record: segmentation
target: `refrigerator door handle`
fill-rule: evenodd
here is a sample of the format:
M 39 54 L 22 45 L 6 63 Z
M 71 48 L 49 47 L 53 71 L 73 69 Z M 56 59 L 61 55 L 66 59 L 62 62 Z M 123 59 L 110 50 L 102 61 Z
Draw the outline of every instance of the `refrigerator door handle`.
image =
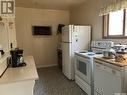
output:
M 73 42 L 68 42 L 62 41 L 62 43 L 71 43 Z

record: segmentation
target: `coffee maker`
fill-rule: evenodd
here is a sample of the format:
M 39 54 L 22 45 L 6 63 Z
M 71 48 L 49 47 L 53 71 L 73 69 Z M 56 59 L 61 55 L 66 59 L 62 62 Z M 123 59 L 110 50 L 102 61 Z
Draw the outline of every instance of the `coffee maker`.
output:
M 18 48 L 15 49 L 10 51 L 11 56 L 10 60 L 11 58 L 10 62 L 12 67 L 19 67 L 26 66 L 26 63 L 24 62 L 23 55 L 23 50 Z

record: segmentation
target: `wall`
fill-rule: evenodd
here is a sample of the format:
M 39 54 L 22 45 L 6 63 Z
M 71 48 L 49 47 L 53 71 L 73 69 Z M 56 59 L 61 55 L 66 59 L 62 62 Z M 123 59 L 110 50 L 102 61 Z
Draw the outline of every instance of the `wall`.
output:
M 18 47 L 23 48 L 24 50 L 24 55 L 33 55 L 35 59 L 37 66 L 44 66 L 53 65 L 57 64 L 57 54 L 56 49 L 57 51 L 57 45 L 59 42 L 60 38 L 56 33 L 57 29 L 57 25 L 60 23 L 64 24 L 68 24 L 69 22 L 69 11 L 58 10 L 54 10 L 38 9 L 26 8 L 16 7 L 16 25 L 17 37 L 17 41 Z M 31 26 L 33 25 L 47 25 L 52 26 L 52 33 L 54 33 L 50 36 L 32 36 Z
M 99 16 L 99 12 L 101 7 L 103 4 L 111 2 L 113 0 L 85 0 L 87 1 L 83 4 L 72 9 L 70 13 L 70 21 L 72 24 L 76 24 L 91 25 L 92 27 L 92 39 L 95 40 L 102 40 L 102 18 L 103 17 Z M 127 45 L 127 40 L 125 39 L 106 39 L 109 40 L 114 41 L 116 43 L 121 43 L 125 44 L 126 43 Z

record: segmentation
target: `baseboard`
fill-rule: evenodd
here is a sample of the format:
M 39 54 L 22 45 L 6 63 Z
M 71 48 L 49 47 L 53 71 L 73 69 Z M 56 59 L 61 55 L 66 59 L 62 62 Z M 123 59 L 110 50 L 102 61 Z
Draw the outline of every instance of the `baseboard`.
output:
M 41 68 L 50 67 L 57 66 L 59 64 L 39 64 L 41 65 L 37 65 L 37 68 Z

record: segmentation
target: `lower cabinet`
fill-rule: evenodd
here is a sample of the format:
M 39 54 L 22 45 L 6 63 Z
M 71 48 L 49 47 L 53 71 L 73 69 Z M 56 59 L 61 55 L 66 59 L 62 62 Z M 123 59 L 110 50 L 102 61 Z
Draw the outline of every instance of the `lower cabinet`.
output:
M 0 95 L 33 95 L 34 85 L 35 85 L 35 81 L 39 78 L 38 75 L 35 63 L 33 56 L 26 56 L 25 55 L 24 60 L 27 64 L 26 66 L 17 68 L 13 68 L 9 67 L 0 79 Z
M 0 87 L 0 95 L 33 95 L 34 86 L 35 82 L 35 80 L 30 80 L 28 81 L 14 82 L 10 83 L 6 84 L 8 83 L 4 84 L 1 84 Z
M 96 60 L 95 59 L 94 66 L 94 86 L 95 86 L 94 88 L 99 94 L 104 95 L 114 95 L 118 93 L 122 93 L 123 88 L 124 90 L 123 85 L 124 81 L 123 78 L 125 77 L 121 76 L 125 74 L 121 71 L 125 69 L 122 69 L 122 67 L 114 65 L 111 64 L 104 61 Z M 120 95 L 122 94 L 117 94 Z

